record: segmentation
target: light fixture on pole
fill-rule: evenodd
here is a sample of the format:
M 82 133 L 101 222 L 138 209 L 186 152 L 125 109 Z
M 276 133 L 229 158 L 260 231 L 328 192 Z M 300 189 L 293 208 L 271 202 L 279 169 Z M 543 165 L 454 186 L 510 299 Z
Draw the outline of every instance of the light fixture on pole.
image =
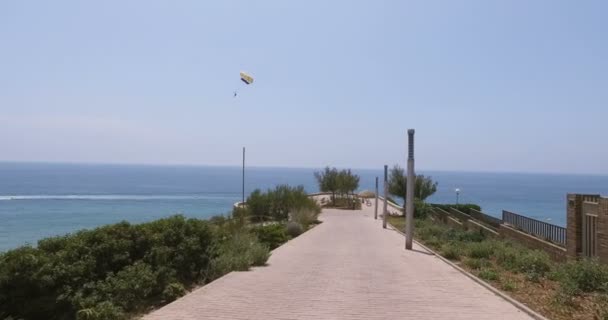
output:
M 458 206 L 459 202 L 459 195 L 461 190 L 458 188 L 455 189 L 456 197 L 456 203 Z

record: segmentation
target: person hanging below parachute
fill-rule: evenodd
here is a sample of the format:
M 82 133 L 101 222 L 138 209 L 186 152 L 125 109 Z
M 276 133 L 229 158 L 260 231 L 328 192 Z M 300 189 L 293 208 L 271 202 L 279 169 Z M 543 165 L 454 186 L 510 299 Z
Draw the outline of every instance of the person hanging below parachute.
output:
M 243 83 L 248 86 L 248 85 L 252 84 L 254 80 L 252 76 L 246 73 L 241 71 L 240 74 L 240 78 Z M 234 93 L 234 97 L 237 97 L 238 91 L 239 90 L 235 90 Z

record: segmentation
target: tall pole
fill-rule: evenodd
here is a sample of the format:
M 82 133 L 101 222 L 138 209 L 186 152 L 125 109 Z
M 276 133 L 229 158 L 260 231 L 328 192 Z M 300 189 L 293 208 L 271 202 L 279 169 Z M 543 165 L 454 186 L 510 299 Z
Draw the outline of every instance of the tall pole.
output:
M 386 228 L 387 224 L 387 217 L 388 213 L 387 209 L 388 197 L 388 185 L 387 176 L 388 166 L 384 164 L 384 194 L 383 213 L 383 228 Z
M 245 203 L 245 147 L 243 147 L 242 153 L 243 151 L 242 158 L 242 203 Z
M 413 218 L 414 212 L 415 175 L 414 170 L 414 137 L 415 129 L 408 129 L 408 148 L 407 171 L 406 203 L 406 219 L 405 228 L 406 240 L 405 247 L 408 251 L 412 249 L 412 245 L 414 226 Z
M 379 198 L 378 191 L 378 177 L 376 177 L 375 180 L 375 208 L 374 219 L 377 219 L 378 213 L 378 196 Z

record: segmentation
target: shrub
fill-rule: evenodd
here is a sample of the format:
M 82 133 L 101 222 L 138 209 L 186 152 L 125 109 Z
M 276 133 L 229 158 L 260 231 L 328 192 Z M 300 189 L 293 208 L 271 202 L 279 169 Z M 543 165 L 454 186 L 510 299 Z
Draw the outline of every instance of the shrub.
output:
M 608 266 L 602 265 L 597 259 L 584 259 L 576 261 L 571 261 L 561 266 L 557 273 L 558 273 L 557 278 L 561 285 L 566 287 L 570 286 L 584 292 L 605 291 L 606 287 L 608 284 Z
M 419 238 L 423 241 L 432 237 L 440 238 L 445 231 L 446 231 L 444 227 L 434 224 L 429 223 L 425 223 L 418 226 L 418 228 L 415 228 L 415 232 Z
M 220 245 L 227 234 L 226 229 L 232 222 L 228 219 L 220 226 L 202 220 L 187 219 L 182 216 L 175 216 L 143 224 L 133 225 L 125 222 L 77 232 L 69 235 L 49 238 L 39 241 L 37 248 L 23 247 L 0 254 L 0 320 L 10 316 L 17 319 L 122 319 L 126 313 L 142 309 L 162 297 L 164 291 L 171 282 L 186 286 L 205 281 L 212 260 L 218 257 Z
M 263 245 L 259 243 L 254 243 L 250 249 L 251 263 L 252 266 L 262 266 L 266 265 L 266 263 L 270 256 L 270 252 L 268 247 Z
M 275 249 L 284 243 L 288 241 L 288 236 L 286 232 L 286 227 L 282 224 L 273 224 L 269 225 L 252 227 L 251 232 L 255 234 L 260 242 L 265 245 L 271 250 Z
M 414 217 L 417 219 L 426 219 L 429 215 L 431 210 L 431 206 L 427 204 L 423 201 L 418 199 L 415 199 L 414 204 Z
M 470 258 L 465 260 L 465 265 L 472 269 L 477 270 L 490 266 L 490 262 L 488 260 L 484 259 L 483 259 Z
M 548 255 L 544 252 L 537 250 L 532 251 L 523 253 L 519 256 L 517 261 L 518 269 L 525 274 L 527 279 L 532 281 L 537 282 L 548 273 L 551 269 L 552 263 Z
M 455 244 L 447 244 L 443 246 L 442 245 L 441 253 L 446 259 L 453 260 L 460 260 L 461 253 L 462 253 L 460 248 Z
M 241 232 L 232 235 L 221 244 L 219 250 L 219 255 L 211 262 L 210 275 L 214 278 L 221 276 L 232 271 L 247 271 L 251 265 L 263 265 L 270 255 L 268 247 L 264 246 L 258 242 L 254 235 L 245 232 Z
M 306 208 L 298 208 L 300 209 L 295 209 L 290 212 L 290 220 L 300 224 L 304 229 L 308 229 L 309 225 L 317 221 L 318 216 L 320 212 L 314 209 Z
M 157 288 L 156 274 L 152 270 L 150 265 L 138 262 L 133 265 L 127 267 L 115 274 L 109 274 L 105 281 L 96 283 L 96 289 L 97 293 L 91 293 L 91 295 L 96 295 L 101 298 L 100 302 L 105 301 L 109 301 L 127 311 L 133 311 L 145 301 Z
M 297 237 L 298 236 L 304 232 L 302 225 L 296 222 L 291 221 L 287 223 L 286 228 L 287 234 L 293 238 Z
M 186 289 L 184 287 L 181 283 L 173 282 L 174 283 L 169 283 L 165 288 L 162 293 L 162 298 L 165 302 L 169 302 L 173 301 L 182 296 L 186 293 Z
M 496 281 L 499 279 L 499 275 L 498 274 L 495 270 L 491 269 L 483 269 L 479 272 L 478 276 L 482 279 L 492 281 Z
M 572 281 L 563 281 L 560 285 L 555 295 L 554 299 L 556 303 L 571 306 L 575 305 L 574 297 L 580 294 L 581 292 L 577 285 Z
M 77 320 L 121 320 L 126 319 L 126 315 L 124 313 L 121 308 L 114 305 L 111 302 L 105 301 L 98 304 L 91 308 L 82 309 L 77 312 L 76 317 Z
M 496 262 L 498 265 L 507 270 L 518 271 L 518 266 L 520 251 L 511 246 L 502 245 L 504 246 L 499 246 L 495 252 Z
M 458 241 L 469 242 L 481 242 L 485 240 L 486 239 L 486 235 L 482 231 L 478 231 L 469 230 L 465 231 L 461 231 L 456 234 L 457 238 Z
M 502 289 L 505 291 L 513 291 L 517 289 L 517 285 L 512 281 L 508 280 L 502 282 Z
M 444 242 L 440 239 L 434 236 L 432 236 L 424 241 L 424 244 L 428 245 L 428 246 L 436 249 L 441 247 Z
M 494 243 L 489 241 L 483 242 L 473 242 L 468 244 L 467 249 L 467 255 L 472 258 L 478 258 L 478 259 L 482 258 L 486 259 L 490 258 L 494 251 Z
M 271 219 L 278 221 L 283 221 L 288 219 L 288 213 L 293 210 L 306 209 L 319 213 L 321 209 L 314 199 L 309 198 L 304 189 L 303 186 L 293 187 L 286 185 L 280 185 L 263 193 L 258 189 L 254 190 L 247 199 L 247 205 L 253 221 L 265 221 Z

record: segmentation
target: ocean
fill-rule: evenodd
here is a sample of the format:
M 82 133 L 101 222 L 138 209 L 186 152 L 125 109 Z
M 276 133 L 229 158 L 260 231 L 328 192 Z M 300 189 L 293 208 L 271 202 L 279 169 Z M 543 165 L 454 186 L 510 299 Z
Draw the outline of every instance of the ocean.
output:
M 0 163 L 0 252 L 26 244 L 35 245 L 39 239 L 126 220 L 135 223 L 148 221 L 178 213 L 189 217 L 204 218 L 230 212 L 233 204 L 241 200 L 241 167 L 67 164 L 21 163 Z M 608 176 L 551 174 L 421 171 L 416 173 L 432 176 L 439 183 L 438 190 L 428 201 L 438 203 L 456 203 L 455 187 L 460 189 L 460 203 L 478 203 L 484 212 L 499 217 L 503 209 L 564 226 L 566 222 L 566 193 L 581 193 L 608 194 Z M 248 167 L 246 171 L 246 194 L 257 188 L 266 189 L 279 184 L 302 185 L 309 192 L 319 191 L 313 173 L 320 169 Z M 377 170 L 357 169 L 352 170 L 361 177 L 359 190 L 373 190 L 376 176 L 383 177 L 382 167 Z

